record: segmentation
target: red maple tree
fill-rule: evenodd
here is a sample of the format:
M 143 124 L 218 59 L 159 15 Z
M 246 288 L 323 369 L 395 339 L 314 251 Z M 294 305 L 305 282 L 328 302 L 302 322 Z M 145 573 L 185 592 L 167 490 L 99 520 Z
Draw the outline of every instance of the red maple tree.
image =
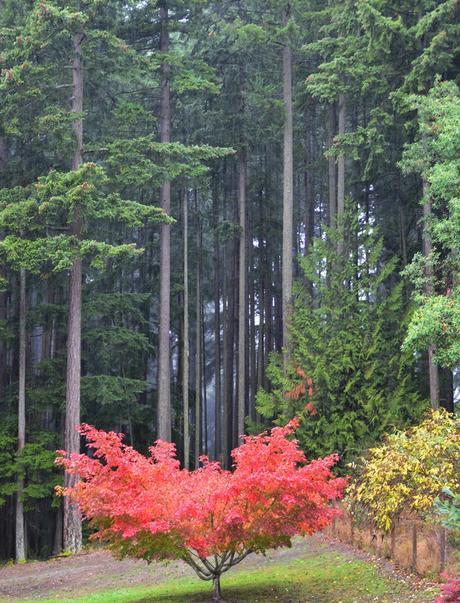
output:
M 83 424 L 79 430 L 87 439 L 90 456 L 84 454 L 68 456 L 65 451 L 59 451 L 57 463 L 63 465 L 68 473 L 79 475 L 81 479 L 75 487 L 61 491 L 79 504 L 83 515 L 97 531 L 91 537 L 108 542 L 112 551 L 120 557 L 127 555 L 148 560 L 180 559 L 192 567 L 202 580 L 213 580 L 214 600 L 220 600 L 220 576 L 251 553 L 264 553 L 267 549 L 290 545 L 293 537 L 299 534 L 311 534 L 325 527 L 337 512 L 329 503 L 341 496 L 347 480 L 332 476 L 331 469 L 338 457 L 334 455 L 308 463 L 296 440 L 292 438 L 299 421 L 294 419 L 284 427 L 278 427 L 256 436 L 244 436 L 240 446 L 233 450 L 234 471 L 223 470 L 219 464 L 202 457 L 202 468 L 192 471 L 181 469 L 173 444 L 157 441 L 150 449 L 150 457 L 144 456 L 122 442 L 122 434 L 102 431 Z

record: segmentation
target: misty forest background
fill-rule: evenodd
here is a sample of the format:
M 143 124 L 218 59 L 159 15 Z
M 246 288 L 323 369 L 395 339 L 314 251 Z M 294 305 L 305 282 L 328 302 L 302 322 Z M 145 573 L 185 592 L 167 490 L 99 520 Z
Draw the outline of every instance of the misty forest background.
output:
M 339 451 L 343 471 L 388 431 L 417 422 L 430 406 L 454 410 L 455 370 L 460 358 L 460 295 L 458 287 L 460 228 L 460 52 L 460 6 L 457 0 L 248 0 L 244 1 L 170 0 L 0 0 L 0 558 L 44 557 L 82 546 L 78 514 L 52 494 L 64 475 L 54 467 L 55 449 L 80 450 L 76 426 L 82 421 L 126 434 L 126 442 L 143 451 L 157 438 L 174 441 L 183 465 L 194 468 L 204 453 L 228 466 L 240 433 L 257 433 L 300 412 L 299 439 L 309 458 Z

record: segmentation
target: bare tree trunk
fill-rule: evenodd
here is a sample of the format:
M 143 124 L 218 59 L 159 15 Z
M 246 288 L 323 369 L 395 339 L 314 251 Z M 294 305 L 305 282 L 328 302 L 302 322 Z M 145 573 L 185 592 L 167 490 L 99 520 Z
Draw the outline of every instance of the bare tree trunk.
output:
M 329 193 L 329 226 L 332 228 L 335 224 L 337 209 L 337 171 L 336 160 L 334 156 L 328 156 L 328 171 Z M 331 104 L 329 108 L 328 147 L 330 149 L 332 148 L 334 140 L 336 125 L 336 109 L 335 104 Z
M 345 235 L 343 221 L 345 206 L 345 156 L 343 151 L 341 151 L 338 157 L 337 168 L 337 220 L 340 227 L 340 232 L 338 248 L 338 253 L 341 254 L 344 250 L 344 243 Z M 343 93 L 339 97 L 338 128 L 338 133 L 341 137 L 345 132 L 346 110 L 346 103 Z
M 256 418 L 256 411 L 255 402 L 257 390 L 257 335 L 256 312 L 255 275 L 252 245 L 250 243 L 249 252 L 249 317 L 250 316 L 249 331 L 250 355 L 249 353 L 250 368 L 249 407 L 249 415 L 253 422 Z M 250 242 L 252 239 L 252 234 L 251 233 L 248 238 Z
M 56 515 L 54 536 L 53 551 L 53 555 L 59 555 L 62 551 L 63 541 L 62 543 L 63 525 L 63 515 L 62 506 L 58 506 L 60 507 L 56 511 Z
M 212 600 L 218 602 L 222 601 L 221 596 L 220 575 L 215 575 L 213 578 L 213 596 Z
M 431 254 L 433 250 L 430 228 L 431 228 L 432 206 L 431 198 L 427 182 L 423 181 L 423 195 L 424 199 L 423 210 L 424 223 L 423 240 L 423 252 L 426 261 L 425 266 L 425 275 L 426 279 L 425 292 L 428 295 L 434 295 L 434 273 Z M 435 346 L 430 344 L 428 350 L 428 362 L 429 376 L 430 398 L 432 409 L 438 409 L 440 405 L 440 396 L 439 373 L 438 366 L 434 363 Z
M 201 299 L 200 298 L 200 319 L 201 327 L 200 325 L 201 339 L 201 356 L 202 378 L 202 414 L 203 418 L 202 425 L 203 430 L 202 445 L 203 454 L 208 456 L 208 413 L 207 390 L 207 370 L 205 331 L 204 307 Z M 200 236 L 200 254 L 201 256 L 202 242 L 202 230 Z M 200 296 L 202 299 L 202 294 Z
M 228 347 L 229 331 L 229 289 L 228 262 L 227 258 L 228 252 L 228 243 L 225 243 L 223 250 L 223 263 L 224 267 L 223 284 L 223 314 L 223 341 L 222 345 L 223 349 L 223 391 L 222 389 L 223 405 L 222 432 L 222 460 L 224 467 L 227 467 L 230 448 L 229 445 L 229 401 L 228 390 L 229 392 L 228 382 L 230 378 L 229 371 Z
M 237 426 L 238 436 L 243 435 L 245 430 L 246 402 L 246 380 L 247 372 L 246 351 L 247 329 L 247 274 L 246 251 L 246 233 L 247 229 L 246 218 L 246 159 L 244 149 L 239 154 L 239 185 L 238 189 L 239 205 L 239 224 L 240 228 L 239 247 L 239 292 L 238 315 L 238 421 Z
M 214 208 L 214 353 L 215 409 L 215 458 L 222 462 L 221 454 L 222 452 L 222 407 L 221 384 L 221 350 L 220 339 L 221 335 L 220 306 L 220 280 L 219 267 L 220 261 L 219 244 L 218 221 L 218 202 L 217 191 L 215 191 L 213 200 Z
M 26 324 L 26 317 L 27 313 L 26 302 L 26 269 L 20 268 L 20 292 L 19 315 L 19 380 L 18 403 L 18 453 L 24 448 L 25 444 L 26 424 L 25 405 L 26 363 L 26 347 L 27 343 Z M 22 498 L 24 487 L 24 480 L 19 476 L 17 484 L 16 513 L 16 562 L 25 562 L 26 556 L 25 528 L 24 519 L 24 511 Z
M 182 379 L 183 407 L 184 421 L 184 467 L 189 470 L 190 464 L 190 457 L 189 402 L 189 298 L 188 269 L 188 192 L 185 190 L 183 201 L 183 236 L 184 240 L 183 257 L 183 276 L 184 298 L 183 333 L 183 364 L 182 368 L 183 372 Z
M 195 361 L 195 467 L 198 468 L 199 464 L 199 457 L 201 453 L 201 386 L 202 388 L 201 379 L 201 346 L 202 342 L 201 331 L 201 262 L 200 235 L 201 225 L 198 210 L 197 194 L 195 190 L 195 206 L 197 214 L 197 261 L 196 284 L 196 348 L 195 352 L 196 356 Z
M 80 438 L 77 428 L 80 423 L 80 392 L 81 370 L 81 306 L 82 284 L 82 259 L 78 256 L 73 262 L 70 272 L 67 351 L 66 399 L 65 434 L 65 449 L 69 455 L 80 452 Z M 82 541 L 81 518 L 78 506 L 70 502 L 69 497 L 64 498 L 64 550 L 71 552 L 78 552 L 81 548 Z M 83 110 L 83 95 L 82 42 L 84 37 L 82 33 L 76 33 L 73 38 L 74 59 L 73 57 L 72 113 L 81 114 Z M 71 168 L 76 171 L 82 163 L 83 137 L 83 121 L 81 117 L 72 122 L 76 145 Z M 81 237 L 81 209 L 77 204 L 75 208 L 71 230 L 72 234 L 78 241 Z M 66 474 L 64 480 L 65 487 L 73 487 L 78 481 L 77 476 Z
M 343 216 L 345 208 L 345 153 L 341 151 L 338 157 L 337 168 L 338 175 L 337 180 L 337 212 L 339 219 Z M 339 136 L 343 136 L 345 134 L 346 112 L 346 103 L 344 95 L 342 93 L 339 98 L 338 127 L 338 132 Z
M 289 40 L 286 40 L 283 50 L 283 98 L 285 113 L 284 119 L 283 164 L 283 231 L 282 254 L 282 341 L 284 362 L 286 366 L 289 359 L 289 326 L 292 310 L 292 297 L 293 263 L 292 253 L 293 239 L 293 118 L 292 95 L 292 55 Z M 285 10 L 283 21 L 286 26 L 289 19 L 290 10 L 289 3 Z
M 171 228 L 169 224 L 161 224 L 160 231 L 160 298 L 158 372 L 158 407 L 157 412 L 158 438 L 167 441 L 171 441 L 171 405 L 170 382 L 170 289 L 171 269 L 170 246 L 170 234 Z M 161 66 L 162 79 L 161 84 L 160 115 L 160 143 L 170 143 L 171 112 L 170 99 L 169 65 L 164 61 Z M 160 20 L 161 24 L 160 41 L 160 52 L 166 53 L 169 49 L 168 12 L 167 4 L 165 0 L 160 4 Z M 160 206 L 169 215 L 171 207 L 171 186 L 169 181 L 162 185 L 160 192 Z
M 307 255 L 309 248 L 313 242 L 315 226 L 315 197 L 313 173 L 314 149 L 312 131 L 313 124 L 311 120 L 307 127 L 306 137 L 307 157 L 305 172 L 305 241 L 304 254 Z

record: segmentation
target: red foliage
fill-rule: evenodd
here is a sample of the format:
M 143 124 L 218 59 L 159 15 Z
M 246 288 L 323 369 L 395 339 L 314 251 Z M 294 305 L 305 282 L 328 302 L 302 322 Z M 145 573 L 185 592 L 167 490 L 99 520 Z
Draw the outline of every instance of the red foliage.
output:
M 443 575 L 447 581 L 441 586 L 441 594 L 436 598 L 435 603 L 458 603 L 460 600 L 460 579 L 451 576 Z
M 181 470 L 172 445 L 158 440 L 150 449 L 151 457 L 147 458 L 122 443 L 122 435 L 98 430 L 85 424 L 79 430 L 86 438 L 93 458 L 83 454 L 67 457 L 65 451 L 59 451 L 58 464 L 64 465 L 67 472 L 80 475 L 81 479 L 76 486 L 63 492 L 79 504 L 84 517 L 98 530 L 92 537 L 108 541 L 115 552 L 151 560 L 171 558 L 182 559 L 191 565 L 203 579 L 210 579 L 219 575 L 251 552 L 262 552 L 269 548 L 289 546 L 293 535 L 310 534 L 325 527 L 337 512 L 328 504 L 342 495 L 347 480 L 332 476 L 331 468 L 337 461 L 336 454 L 308 463 L 296 440 L 291 437 L 298 425 L 298 419 L 293 419 L 288 425 L 256 436 L 244 436 L 242 445 L 233 451 L 234 471 L 225 471 L 216 463 L 202 458 L 203 467 L 194 471 Z
M 306 375 L 304 371 L 300 367 L 296 367 L 295 372 L 300 378 L 300 382 L 296 385 L 289 391 L 285 393 L 286 398 L 293 400 L 298 400 L 299 398 L 307 393 L 310 398 L 313 394 L 313 382 L 311 378 Z

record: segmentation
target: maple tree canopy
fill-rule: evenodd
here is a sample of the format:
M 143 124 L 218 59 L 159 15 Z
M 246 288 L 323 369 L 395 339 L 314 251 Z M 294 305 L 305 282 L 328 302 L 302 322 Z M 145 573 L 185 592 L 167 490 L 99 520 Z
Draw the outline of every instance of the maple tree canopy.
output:
M 243 436 L 241 445 L 233 451 L 234 471 L 223 470 L 219 464 L 202 457 L 202 468 L 192 471 L 180 468 L 174 444 L 158 441 L 150 448 L 150 457 L 144 456 L 122 442 L 123 435 L 82 425 L 79 432 L 86 437 L 91 455 L 81 454 L 68 456 L 65 451 L 58 451 L 57 463 L 64 466 L 68 473 L 80 475 L 81 480 L 72 488 L 60 491 L 79 505 L 83 515 L 97 531 L 91 538 L 107 541 L 112 551 L 119 556 L 127 555 L 148 560 L 181 559 L 190 565 L 202 579 L 214 581 L 216 599 L 220 596 L 219 576 L 252 552 L 262 553 L 271 548 L 290 546 L 292 537 L 299 534 L 311 534 L 327 526 L 338 511 L 328 503 L 341 497 L 347 480 L 333 477 L 330 469 L 338 460 L 337 454 L 308 463 L 293 434 L 299 422 L 294 418 L 285 427 L 278 427 L 256 436 Z

